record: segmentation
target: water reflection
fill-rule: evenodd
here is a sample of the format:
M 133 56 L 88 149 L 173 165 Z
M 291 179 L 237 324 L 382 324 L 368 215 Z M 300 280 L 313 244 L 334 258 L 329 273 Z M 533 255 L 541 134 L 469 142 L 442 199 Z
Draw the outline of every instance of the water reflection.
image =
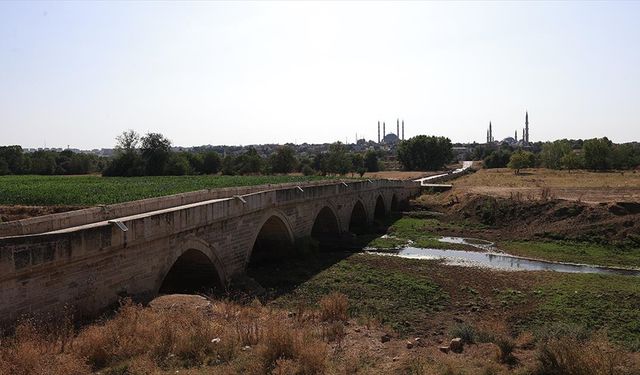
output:
M 446 264 L 453 265 L 486 267 L 495 269 L 510 270 L 551 271 L 573 273 L 590 273 L 624 275 L 633 276 L 640 276 L 640 270 L 629 270 L 595 266 L 563 263 L 526 259 L 506 254 L 491 252 L 484 252 L 457 250 L 448 250 L 408 247 L 406 247 L 391 255 L 407 258 L 418 259 L 443 259 Z M 482 244 L 482 246 L 489 246 L 492 244 Z

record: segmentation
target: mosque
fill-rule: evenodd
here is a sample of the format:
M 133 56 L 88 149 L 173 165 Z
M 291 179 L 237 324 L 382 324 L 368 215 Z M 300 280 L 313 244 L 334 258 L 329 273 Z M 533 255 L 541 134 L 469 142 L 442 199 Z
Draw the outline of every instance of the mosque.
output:
M 402 133 L 400 133 L 400 119 L 397 119 L 397 129 L 396 133 L 386 133 L 386 124 L 384 121 L 382 124 L 382 139 L 381 134 L 380 121 L 378 121 L 378 144 L 382 145 L 386 145 L 393 146 L 397 144 L 402 140 L 404 140 L 404 120 L 402 120 Z
M 514 137 L 508 137 L 500 141 L 496 141 L 493 134 L 492 124 L 490 120 L 489 127 L 487 130 L 486 137 L 486 144 L 507 144 L 511 146 L 526 146 L 530 145 L 528 112 L 528 110 L 525 114 L 525 126 L 522 130 L 522 135 L 519 141 L 518 138 L 518 133 L 517 129 L 514 133 Z

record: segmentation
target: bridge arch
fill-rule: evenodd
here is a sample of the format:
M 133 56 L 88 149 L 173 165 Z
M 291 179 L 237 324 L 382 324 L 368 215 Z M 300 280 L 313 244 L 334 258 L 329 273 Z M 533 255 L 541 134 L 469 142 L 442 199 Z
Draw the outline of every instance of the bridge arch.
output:
M 156 294 L 184 293 L 216 289 L 222 290 L 227 282 L 227 277 L 224 266 L 217 255 L 215 248 L 203 240 L 193 237 L 181 241 L 179 248 L 164 269 L 155 289 Z
M 386 215 L 386 209 L 384 201 L 382 195 L 378 195 L 376 200 L 374 212 L 374 219 L 379 220 L 379 219 L 383 219 Z
M 349 224 L 349 231 L 356 234 L 362 234 L 367 232 L 368 226 L 368 215 L 365 207 L 361 200 L 357 199 L 351 211 L 350 219 Z
M 329 205 L 322 207 L 315 216 L 310 235 L 314 240 L 318 241 L 321 249 L 330 249 L 336 245 L 341 233 L 341 227 L 338 215 L 337 215 L 335 210 Z
M 254 263 L 283 256 L 290 252 L 293 247 L 294 239 L 293 232 L 287 218 L 283 213 L 274 210 L 266 214 L 260 222 L 258 229 L 254 236 L 250 244 L 251 248 L 248 253 L 246 264 Z
M 328 205 L 321 208 L 315 216 L 311 232 L 311 236 L 315 238 L 322 236 L 337 236 L 341 233 L 341 228 L 338 216 L 335 211 L 331 206 Z

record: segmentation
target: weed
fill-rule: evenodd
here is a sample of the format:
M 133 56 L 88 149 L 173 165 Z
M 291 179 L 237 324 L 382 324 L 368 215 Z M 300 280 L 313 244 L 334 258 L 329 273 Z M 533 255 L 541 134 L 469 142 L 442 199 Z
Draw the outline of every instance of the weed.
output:
M 476 332 L 473 326 L 465 323 L 461 323 L 454 326 L 450 331 L 451 336 L 454 337 L 461 338 L 464 344 L 470 344 L 475 343 L 476 339 Z
M 320 316 L 321 320 L 330 322 L 337 321 L 346 322 L 348 319 L 348 315 L 347 311 L 348 307 L 348 300 L 346 295 L 336 292 L 334 292 L 324 297 L 319 301 L 320 311 Z
M 561 339 L 551 339 L 540 346 L 537 358 L 539 362 L 537 373 L 541 375 L 599 375 L 632 374 L 622 366 L 623 362 L 621 353 L 603 338 L 593 341 L 583 343 L 573 338 L 566 337 Z

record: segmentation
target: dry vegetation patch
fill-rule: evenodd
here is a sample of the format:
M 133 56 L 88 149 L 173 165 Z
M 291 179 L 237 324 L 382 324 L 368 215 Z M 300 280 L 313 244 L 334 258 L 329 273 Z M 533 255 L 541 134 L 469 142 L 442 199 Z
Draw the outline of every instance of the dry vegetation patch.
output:
M 482 169 L 472 174 L 457 179 L 454 183 L 453 193 L 462 194 L 469 193 L 489 195 L 506 198 L 517 194 L 526 198 L 536 198 L 541 196 L 541 192 L 546 189 L 554 197 L 562 199 L 596 203 L 603 202 L 626 201 L 640 201 L 640 174 L 634 171 L 614 172 L 598 172 L 539 169 L 528 169 L 519 175 L 514 174 L 511 169 Z

